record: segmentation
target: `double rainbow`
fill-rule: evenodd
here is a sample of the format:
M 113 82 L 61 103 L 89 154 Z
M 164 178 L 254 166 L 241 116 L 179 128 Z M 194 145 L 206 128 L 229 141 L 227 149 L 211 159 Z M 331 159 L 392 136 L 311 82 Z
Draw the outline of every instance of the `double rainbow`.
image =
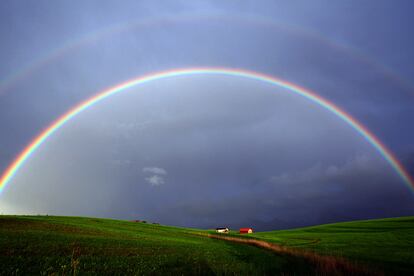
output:
M 377 137 L 364 126 L 350 115 L 336 105 L 313 92 L 297 85 L 268 75 L 251 71 L 238 69 L 216 68 L 191 68 L 187 69 L 178 69 L 146 75 L 133 79 L 110 88 L 99 93 L 75 106 L 51 124 L 32 141 L 15 159 L 3 173 L 0 180 L 0 194 L 13 177 L 35 151 L 54 133 L 66 123 L 78 114 L 95 104 L 113 95 L 124 91 L 134 86 L 153 81 L 180 76 L 201 75 L 223 75 L 246 78 L 264 82 L 281 87 L 295 94 L 302 96 L 328 110 L 340 118 L 355 130 L 373 146 L 390 165 L 407 185 L 410 189 L 414 191 L 414 180 L 395 156 Z

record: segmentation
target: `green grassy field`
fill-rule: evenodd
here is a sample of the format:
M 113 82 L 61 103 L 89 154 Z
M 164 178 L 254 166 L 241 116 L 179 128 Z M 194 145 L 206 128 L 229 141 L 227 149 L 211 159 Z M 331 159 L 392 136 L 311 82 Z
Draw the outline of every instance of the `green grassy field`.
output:
M 253 237 L 291 247 L 299 248 L 307 250 L 312 250 L 323 255 L 331 255 L 342 256 L 355 261 L 368 264 L 372 267 L 387 271 L 392 274 L 397 273 L 397 274 L 404 273 L 414 275 L 414 217 L 403 217 L 396 218 L 348 222 L 323 225 L 290 230 L 255 233 L 251 236 Z
M 257 275 L 281 273 L 290 274 L 308 274 L 314 270 L 305 259 L 279 255 L 261 248 L 213 239 L 196 234 L 206 234 L 205 231 L 115 220 L 90 218 L 29 216 L 0 216 L 0 275 L 21 275 L 34 274 L 38 275 L 85 274 L 100 274 L 123 275 L 127 274 L 160 275 L 176 274 L 223 275 Z
M 320 268 L 306 258 L 279 253 L 245 244 L 209 238 L 205 235 L 215 232 L 201 230 L 106 219 L 71 217 L 34 216 L 0 216 L 0 275 L 25 275 L 29 274 L 44 275 L 102 274 L 121 275 L 127 274 L 156 275 L 178 274 L 183 275 L 270 275 L 280 274 L 291 275 L 305 275 L 321 273 Z M 296 249 L 316 252 L 321 255 L 331 255 L 343 257 L 357 264 L 370 267 L 377 271 L 384 271 L 390 274 L 412 274 L 414 270 L 414 217 L 340 223 L 290 230 L 256 233 L 242 238 L 263 240 Z M 235 231 L 225 237 L 241 237 Z

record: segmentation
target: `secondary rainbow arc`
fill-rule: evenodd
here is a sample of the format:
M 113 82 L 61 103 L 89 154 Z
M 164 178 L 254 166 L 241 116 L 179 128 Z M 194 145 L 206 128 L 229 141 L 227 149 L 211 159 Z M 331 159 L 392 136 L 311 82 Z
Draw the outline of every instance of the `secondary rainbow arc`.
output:
M 218 68 L 206 67 L 208 68 L 196 68 L 178 69 L 160 72 L 146 75 L 133 79 L 107 89 L 80 103 L 68 111 L 51 124 L 33 140 L 25 148 L 5 170 L 0 179 L 0 194 L 13 177 L 35 151 L 54 133 L 66 123 L 78 114 L 93 105 L 115 94 L 119 93 L 137 85 L 157 80 L 179 76 L 200 75 L 223 75 L 247 78 L 272 84 L 283 88 L 289 91 L 306 98 L 330 111 L 345 122 L 365 138 L 381 155 L 391 166 L 411 190 L 414 191 L 414 180 L 404 167 L 391 151 L 371 132 L 367 128 L 346 112 L 331 102 L 323 98 L 316 93 L 292 83 L 277 78 L 266 74 L 240 69 Z

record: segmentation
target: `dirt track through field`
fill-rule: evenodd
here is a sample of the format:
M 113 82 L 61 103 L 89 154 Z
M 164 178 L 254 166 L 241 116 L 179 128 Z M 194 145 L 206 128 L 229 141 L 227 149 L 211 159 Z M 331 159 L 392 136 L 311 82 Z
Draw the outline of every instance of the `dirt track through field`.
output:
M 291 248 L 260 240 L 249 238 L 240 238 L 231 236 L 227 236 L 223 234 L 219 235 L 208 234 L 207 236 L 210 238 L 251 245 L 272 251 L 279 254 L 284 254 L 296 257 L 301 257 L 307 260 L 315 266 L 318 272 L 322 274 L 337 275 L 384 275 L 381 272 L 372 270 L 358 264 L 350 262 L 350 261 L 340 257 L 321 255 L 311 251 L 307 251 Z

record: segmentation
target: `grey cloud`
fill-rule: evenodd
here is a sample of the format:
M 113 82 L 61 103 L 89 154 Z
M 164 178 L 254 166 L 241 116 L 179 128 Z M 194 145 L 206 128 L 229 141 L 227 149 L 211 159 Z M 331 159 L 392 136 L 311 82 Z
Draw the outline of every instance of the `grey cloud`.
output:
M 301 171 L 287 172 L 281 174 L 270 178 L 270 182 L 274 185 L 294 185 L 300 183 L 324 183 L 328 181 L 334 181 L 346 177 L 362 173 L 366 174 L 373 173 L 377 170 L 379 166 L 386 167 L 385 163 L 373 159 L 369 156 L 365 154 L 361 154 L 347 160 L 344 164 L 338 165 L 332 165 L 324 166 L 320 163 Z
M 18 210 L 38 210 L 42 213 L 105 216 L 130 219 L 130 214 L 162 223 L 182 226 L 213 227 L 217 224 L 239 227 L 248 224 L 264 230 L 327 222 L 337 219 L 353 218 L 407 213 L 409 200 L 400 188 L 399 180 L 368 144 L 348 126 L 324 110 L 301 98 L 253 81 L 219 77 L 189 78 L 159 82 L 140 88 L 137 93 L 125 93 L 105 102 L 82 114 L 55 134 L 15 178 L 10 190 L 3 195 Z M 134 126 L 142 121 L 149 122 L 144 131 Z M 380 207 L 377 202 L 393 202 Z
M 413 205 L 414 200 L 408 190 L 383 161 L 364 155 L 358 155 L 339 165 L 325 165 L 317 164 L 302 171 L 297 171 L 272 177 L 259 187 L 252 188 L 236 196 L 226 197 L 222 199 L 203 199 L 182 203 L 168 209 L 170 214 L 174 212 L 174 219 L 184 225 L 188 225 L 190 220 L 194 225 L 210 228 L 219 225 L 224 225 L 235 228 L 248 225 L 261 230 L 280 229 L 346 220 L 376 218 L 399 215 L 411 215 L 414 211 Z M 160 212 L 156 215 L 170 223 L 167 213 Z
M 262 229 L 280 228 L 349 219 L 414 214 L 412 194 L 373 148 L 348 125 L 318 105 L 272 85 L 233 76 L 183 76 L 143 83 L 104 100 L 78 115 L 48 138 L 28 160 L 0 195 L 0 211 L 128 218 L 132 215 L 174 225 L 208 227 L 224 224 L 235 227 L 249 225 Z M 96 9 L 96 3 L 72 2 L 37 3 L 28 7 L 19 2 L 0 1 L 0 32 L 2 39 L 0 55 L 0 129 L 8 129 L 0 135 L 0 168 L 5 168 L 33 137 L 65 111 L 106 88 L 149 73 L 177 68 L 206 66 L 240 68 L 266 73 L 308 88 L 347 111 L 372 131 L 400 157 L 413 152 L 414 130 L 411 126 L 414 116 L 412 93 L 402 87 L 400 75 L 413 79 L 413 49 L 411 5 L 369 0 L 361 4 L 356 1 L 326 3 L 322 1 L 286 3 L 248 1 L 244 4 L 200 1 L 167 5 L 158 1 L 131 1 L 122 5 L 107 3 Z M 403 162 L 414 173 L 412 157 Z M 393 70 L 382 70 L 380 64 L 389 64 Z M 18 76 L 9 86 L 8 78 Z M 212 11 L 220 15 L 211 17 Z M 342 12 L 351 9 L 356 13 Z

